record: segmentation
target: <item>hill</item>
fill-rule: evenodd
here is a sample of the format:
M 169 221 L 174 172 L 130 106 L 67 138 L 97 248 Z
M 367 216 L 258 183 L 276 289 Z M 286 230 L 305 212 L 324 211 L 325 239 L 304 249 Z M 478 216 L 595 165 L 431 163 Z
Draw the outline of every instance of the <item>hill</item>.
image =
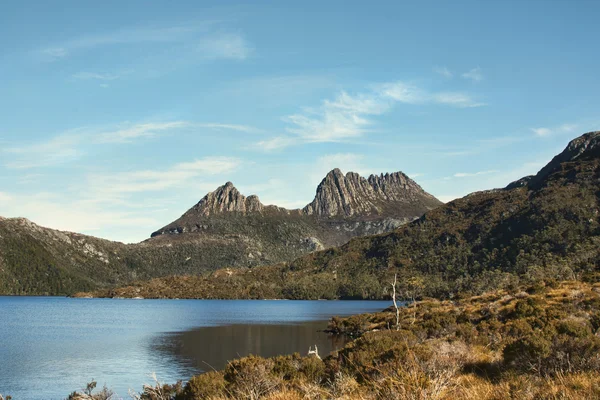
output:
M 244 197 L 230 182 L 209 193 L 179 219 L 152 234 L 151 238 L 139 244 L 127 245 L 75 233 L 63 232 L 41 227 L 25 219 L 0 219 L 0 294 L 46 294 L 63 295 L 75 292 L 124 285 L 133 281 L 173 275 L 207 273 L 223 267 L 244 268 L 289 261 L 311 252 L 343 244 L 354 236 L 386 232 L 415 219 L 441 203 L 401 172 L 364 178 L 355 173 L 343 174 L 336 168 L 326 176 L 318 187 L 314 201 L 301 210 L 288 210 L 279 207 L 263 205 L 257 196 Z
M 398 274 L 400 291 L 408 297 L 431 296 L 442 298 L 512 287 L 521 283 L 561 279 L 583 278 L 594 281 L 598 278 L 600 234 L 600 132 L 590 132 L 570 142 L 567 148 L 534 176 L 526 177 L 503 188 L 475 193 L 430 211 L 417 220 L 388 233 L 351 239 L 346 245 L 306 255 L 288 264 L 234 271 L 219 271 L 207 277 L 177 277 L 138 283 L 130 287 L 95 294 L 102 296 L 196 297 L 246 297 L 250 298 L 273 297 L 298 298 L 379 298 L 387 296 L 394 274 Z

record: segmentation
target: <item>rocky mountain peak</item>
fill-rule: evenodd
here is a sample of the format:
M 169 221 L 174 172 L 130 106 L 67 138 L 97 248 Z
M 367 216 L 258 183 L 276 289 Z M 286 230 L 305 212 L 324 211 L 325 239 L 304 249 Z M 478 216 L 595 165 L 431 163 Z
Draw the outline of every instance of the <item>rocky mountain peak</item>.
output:
M 214 191 L 209 193 L 196 204 L 188 213 L 199 214 L 203 216 L 208 216 L 212 214 L 227 212 L 241 212 L 241 213 L 262 211 L 264 207 L 256 195 L 246 197 L 238 191 L 232 182 L 227 182 Z
M 330 230 L 332 225 L 327 225 L 333 220 L 340 224 L 349 223 L 342 234 L 336 230 L 335 234 L 348 238 L 361 232 L 386 231 L 420 217 L 425 212 L 442 204 L 439 200 L 427 193 L 406 175 L 400 172 L 390 174 L 372 175 L 367 179 L 354 172 L 343 173 L 337 168 L 329 172 L 318 186 L 314 200 L 302 209 L 289 210 L 275 206 L 264 206 L 256 195 L 243 196 L 230 181 L 203 197 L 200 201 L 177 220 L 153 233 L 152 237 L 167 234 L 176 234 L 192 232 L 201 232 L 205 234 L 223 229 L 228 234 L 233 233 L 231 226 L 269 216 L 259 228 L 269 230 L 268 225 L 273 229 L 286 229 L 299 223 L 304 226 L 316 226 L 325 223 Z M 255 229 L 245 225 L 235 228 L 236 234 L 245 229 Z M 317 218 L 303 218 L 305 215 Z
M 433 208 L 441 203 L 431 195 L 425 192 L 421 187 L 402 172 L 389 173 L 378 175 L 372 175 L 367 179 L 354 172 L 349 172 L 345 175 L 337 168 L 328 173 L 317 188 L 315 199 L 303 209 L 304 214 L 329 217 L 338 216 L 343 216 L 347 217 L 359 214 L 374 215 L 383 214 L 392 203 L 411 203 L 424 200 L 428 207 Z
M 568 162 L 589 160 L 596 158 L 600 158 L 600 131 L 592 131 L 584 134 L 572 140 L 561 153 L 556 156 L 534 176 L 522 178 L 521 180 L 512 183 L 507 186 L 507 189 L 525 185 L 532 186 L 540 183 L 551 174 L 561 169 L 561 164 Z

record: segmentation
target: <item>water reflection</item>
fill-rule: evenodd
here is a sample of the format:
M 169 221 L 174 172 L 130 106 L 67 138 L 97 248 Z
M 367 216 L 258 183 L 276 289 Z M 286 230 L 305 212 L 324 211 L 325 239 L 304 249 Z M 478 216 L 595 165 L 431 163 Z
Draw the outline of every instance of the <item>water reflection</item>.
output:
M 327 326 L 327 321 L 311 321 L 300 324 L 273 324 L 255 325 L 239 324 L 235 325 L 200 328 L 178 333 L 165 334 L 153 344 L 154 350 L 161 353 L 161 357 L 173 359 L 186 369 L 192 369 L 198 371 L 206 371 L 212 369 L 223 369 L 229 360 L 253 354 L 268 357 L 284 354 L 291 354 L 295 352 L 305 356 L 310 346 L 317 345 L 322 357 L 334 350 L 343 347 L 345 339 L 331 336 L 321 331 Z

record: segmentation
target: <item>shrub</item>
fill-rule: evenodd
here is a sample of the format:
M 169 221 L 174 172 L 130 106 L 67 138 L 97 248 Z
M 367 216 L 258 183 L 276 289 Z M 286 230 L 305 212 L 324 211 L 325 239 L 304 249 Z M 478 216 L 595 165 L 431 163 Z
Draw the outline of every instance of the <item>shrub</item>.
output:
M 314 356 L 302 358 L 301 364 L 300 371 L 305 377 L 309 382 L 320 383 L 323 379 L 325 375 L 325 365 L 321 359 Z
M 240 398 L 251 399 L 260 399 L 272 392 L 280 385 L 281 379 L 277 377 L 272 373 L 274 366 L 274 361 L 271 359 L 266 359 L 253 355 L 229 362 L 225 369 L 224 378 L 227 383 L 226 388 L 229 393 Z
M 526 371 L 535 370 L 539 371 L 541 367 L 541 361 L 550 355 L 552 348 L 551 342 L 544 338 L 537 335 L 531 335 L 516 340 L 515 342 L 509 344 L 504 348 L 503 353 L 504 361 L 507 365 L 516 369 Z
M 185 386 L 183 393 L 177 400 L 196 400 L 207 399 L 213 397 L 223 396 L 225 392 L 226 383 L 223 372 L 217 371 L 212 371 L 192 377 Z

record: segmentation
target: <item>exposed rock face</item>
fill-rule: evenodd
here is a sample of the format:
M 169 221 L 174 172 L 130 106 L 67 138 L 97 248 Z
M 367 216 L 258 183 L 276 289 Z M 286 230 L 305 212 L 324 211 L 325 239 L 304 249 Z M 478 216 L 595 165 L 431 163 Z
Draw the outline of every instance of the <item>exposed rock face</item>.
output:
M 301 210 L 288 210 L 274 206 L 264 206 L 256 195 L 244 196 L 229 182 L 209 193 L 182 217 L 200 216 L 207 217 L 213 215 L 231 212 L 241 214 L 270 211 L 286 214 L 301 214 L 320 217 L 344 217 L 392 214 L 387 216 L 410 217 L 417 218 L 425 211 L 436 207 L 442 203 L 421 188 L 417 183 L 401 172 L 372 175 L 367 179 L 354 172 L 349 172 L 345 175 L 337 168 L 327 174 L 318 187 L 313 201 Z M 406 214 L 402 209 L 410 204 L 416 205 L 420 210 Z
M 394 203 L 409 203 L 420 202 L 428 210 L 442 203 L 427 193 L 415 182 L 401 172 L 389 174 L 373 175 L 366 179 L 353 172 L 349 172 L 344 176 L 339 169 L 333 169 L 323 180 L 318 187 L 315 199 L 302 210 L 306 215 L 316 215 L 322 217 L 332 217 L 336 216 L 349 217 L 359 214 L 366 215 L 381 215 Z
M 258 212 L 262 211 L 264 207 L 256 195 L 245 197 L 235 188 L 231 182 L 228 182 L 216 190 L 208 194 L 189 211 L 205 216 L 221 212 L 238 212 L 242 213 L 251 212 Z
M 184 266 L 196 265 L 203 270 L 224 267 L 249 267 L 291 260 L 310 252 L 344 244 L 353 237 L 388 232 L 419 217 L 442 203 L 425 192 L 413 181 L 401 172 L 370 177 L 366 179 L 353 172 L 344 175 L 338 168 L 327 174 L 317 189 L 315 199 L 303 209 L 290 210 L 261 203 L 257 196 L 244 196 L 229 182 L 207 195 L 177 220 L 153 233 L 152 238 L 141 244 L 148 247 L 189 246 L 186 252 L 195 254 Z
M 570 141 L 566 148 L 561 153 L 557 155 L 535 175 L 527 176 L 509 184 L 505 189 L 510 190 L 519 187 L 527 186 L 532 188 L 539 184 L 544 182 L 549 175 L 562 169 L 562 164 L 567 162 L 584 161 L 596 158 L 600 158 L 600 131 L 592 131 Z
M 593 131 L 585 134 L 571 141 L 565 149 L 565 150 L 556 156 L 530 180 L 529 185 L 534 185 L 540 182 L 550 174 L 561 169 L 561 164 L 566 162 L 583 161 L 600 157 L 600 131 Z

